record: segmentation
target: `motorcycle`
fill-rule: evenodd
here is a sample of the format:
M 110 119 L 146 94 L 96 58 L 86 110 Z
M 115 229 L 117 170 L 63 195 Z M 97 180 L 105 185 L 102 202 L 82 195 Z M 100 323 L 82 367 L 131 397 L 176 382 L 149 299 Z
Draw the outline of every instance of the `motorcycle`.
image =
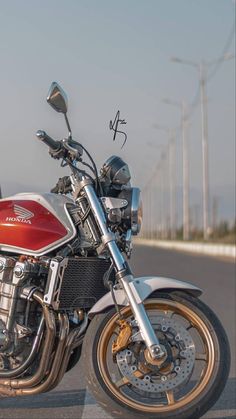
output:
M 210 308 L 199 299 L 202 291 L 192 284 L 165 277 L 134 277 L 128 263 L 132 248 L 132 237 L 140 232 L 142 220 L 140 189 L 131 186 L 131 177 L 128 165 L 119 157 L 113 155 L 104 164 L 99 174 L 93 159 L 85 147 L 73 139 L 67 115 L 68 106 L 66 94 L 58 84 L 53 81 L 46 100 L 58 112 L 64 114 L 69 133 L 68 137 L 60 141 L 52 139 L 43 130 L 37 131 L 37 138 L 49 147 L 51 158 L 61 160 L 61 165 L 70 167 L 71 175 L 60 179 L 50 193 L 22 193 L 0 200 L 0 395 L 5 397 L 31 395 L 49 391 L 56 387 L 66 373 L 77 364 L 81 356 L 85 367 L 87 384 L 98 403 L 114 417 L 137 418 L 182 419 L 199 418 L 216 402 L 224 388 L 229 373 L 230 355 L 228 340 L 220 322 Z

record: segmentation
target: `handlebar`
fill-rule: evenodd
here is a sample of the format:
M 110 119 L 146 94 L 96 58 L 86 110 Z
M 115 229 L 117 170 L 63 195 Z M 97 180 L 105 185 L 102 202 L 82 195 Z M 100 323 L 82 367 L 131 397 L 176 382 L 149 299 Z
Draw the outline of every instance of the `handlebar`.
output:
M 55 140 L 49 136 L 46 132 L 42 130 L 38 130 L 36 133 L 37 138 L 46 144 L 49 148 L 49 154 L 55 159 L 63 159 L 62 165 L 64 166 L 68 164 L 73 167 L 77 170 L 79 170 L 82 175 L 87 173 L 74 165 L 74 161 L 80 162 L 90 168 L 90 169 L 96 176 L 97 181 L 98 179 L 97 170 L 95 164 L 90 155 L 87 151 L 81 144 L 74 140 L 70 137 L 61 141 Z M 70 177 L 65 177 L 60 179 L 55 187 L 50 192 L 57 193 L 67 193 L 72 191 Z M 92 167 L 87 163 L 83 162 L 82 157 L 84 149 L 92 163 Z M 92 176 L 88 175 L 90 178 Z
M 46 132 L 41 130 L 38 130 L 36 134 L 37 138 L 44 142 L 47 146 L 49 146 L 52 150 L 57 152 L 58 151 L 62 148 L 61 142 L 53 139 L 49 136 L 48 136 Z
M 77 160 L 79 161 L 83 153 L 83 148 L 80 144 L 75 141 L 71 139 L 61 141 L 55 140 L 48 136 L 46 132 L 42 130 L 38 130 L 36 134 L 37 138 L 44 142 L 50 149 L 50 153 L 52 157 L 57 158 L 63 158 L 68 155 L 69 155 L 72 160 L 76 159 Z

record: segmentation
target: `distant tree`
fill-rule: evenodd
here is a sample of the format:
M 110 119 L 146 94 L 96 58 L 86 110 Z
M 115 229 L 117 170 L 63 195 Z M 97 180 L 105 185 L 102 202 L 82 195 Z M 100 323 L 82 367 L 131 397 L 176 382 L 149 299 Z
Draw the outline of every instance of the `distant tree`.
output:
M 218 226 L 217 232 L 218 237 L 224 237 L 229 234 L 230 230 L 229 227 L 229 223 L 226 221 L 221 221 Z
M 177 240 L 183 240 L 183 226 L 182 226 L 178 228 L 176 232 L 176 236 Z
M 232 228 L 233 235 L 234 233 L 236 236 L 236 217 Z

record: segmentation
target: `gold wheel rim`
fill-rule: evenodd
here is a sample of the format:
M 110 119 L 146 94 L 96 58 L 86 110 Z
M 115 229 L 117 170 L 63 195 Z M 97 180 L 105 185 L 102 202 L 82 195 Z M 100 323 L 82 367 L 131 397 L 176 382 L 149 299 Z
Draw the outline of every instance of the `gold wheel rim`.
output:
M 179 302 L 164 299 L 154 300 L 148 300 L 145 304 L 145 309 L 157 309 L 165 312 L 174 310 L 175 314 L 180 315 L 190 322 L 198 332 L 202 340 L 205 350 L 205 357 L 206 367 L 202 370 L 199 382 L 189 393 L 178 400 L 174 400 L 174 396 L 172 391 L 166 391 L 167 404 L 162 404 L 156 405 L 137 402 L 124 394 L 115 386 L 110 377 L 106 360 L 107 358 L 108 345 L 116 327 L 116 320 L 118 319 L 118 315 L 114 314 L 106 324 L 101 334 L 99 339 L 97 351 L 98 367 L 103 380 L 107 387 L 117 399 L 124 404 L 141 412 L 158 413 L 167 412 L 181 408 L 190 403 L 195 399 L 203 392 L 212 376 L 216 359 L 216 350 L 211 333 L 203 321 L 196 312 Z M 132 314 L 130 308 L 127 307 L 122 309 L 122 314 L 126 317 Z

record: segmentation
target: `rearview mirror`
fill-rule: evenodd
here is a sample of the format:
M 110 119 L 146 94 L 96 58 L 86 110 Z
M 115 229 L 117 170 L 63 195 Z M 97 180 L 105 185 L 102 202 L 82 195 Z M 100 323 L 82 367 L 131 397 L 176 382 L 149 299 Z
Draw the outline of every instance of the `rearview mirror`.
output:
M 47 102 L 52 106 L 54 110 L 61 113 L 66 114 L 68 109 L 68 101 L 66 93 L 63 90 L 58 83 L 54 82 L 52 82 L 52 83 L 49 90 L 47 98 Z

